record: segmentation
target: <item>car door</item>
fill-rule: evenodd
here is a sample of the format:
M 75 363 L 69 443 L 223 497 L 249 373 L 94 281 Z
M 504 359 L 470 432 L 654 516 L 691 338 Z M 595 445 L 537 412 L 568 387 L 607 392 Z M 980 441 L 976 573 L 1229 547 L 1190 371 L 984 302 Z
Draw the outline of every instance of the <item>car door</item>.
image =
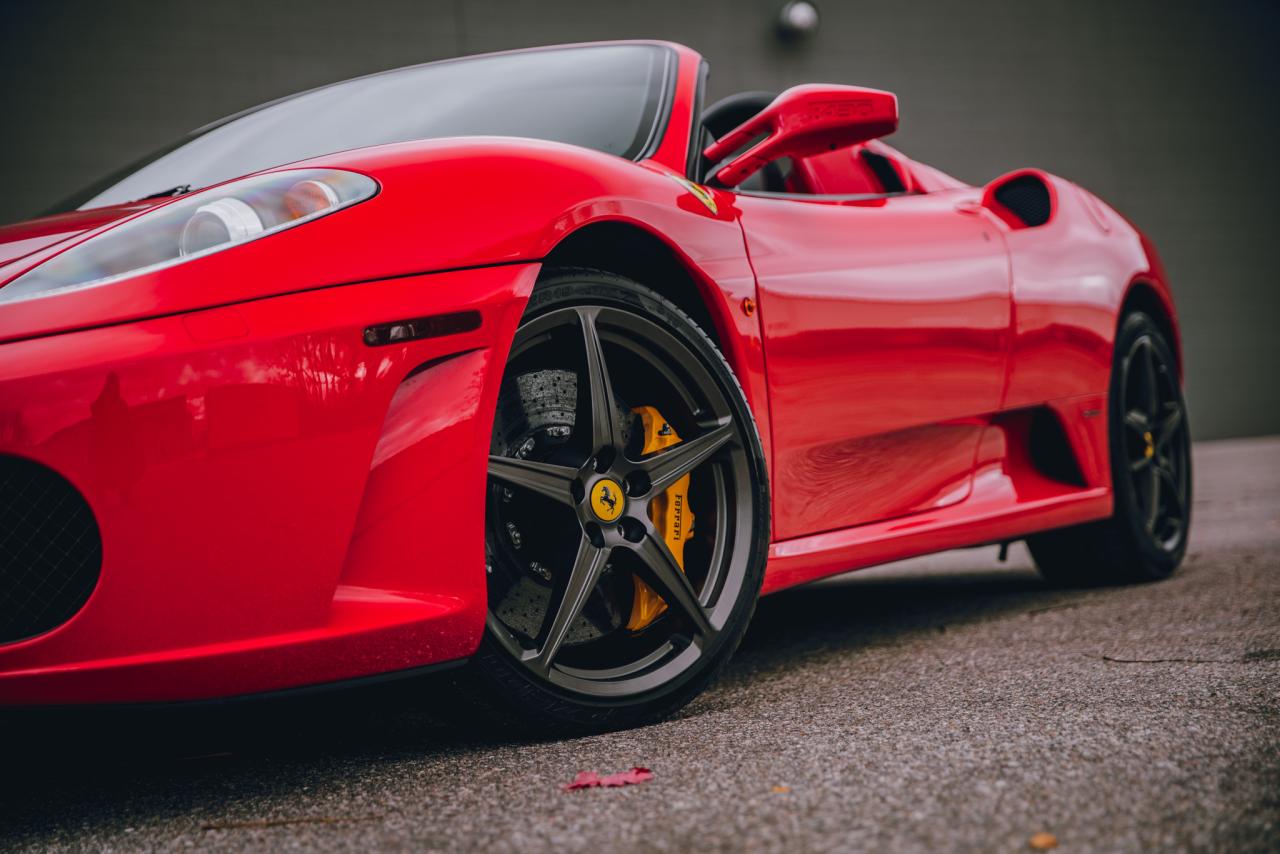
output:
M 976 206 L 979 190 L 968 189 L 862 198 L 738 194 L 738 204 L 746 243 L 756 274 L 770 398 L 774 453 L 775 536 L 783 539 L 908 515 L 958 502 L 968 495 L 983 417 L 1000 408 L 1011 330 L 1009 263 L 1003 240 L 990 220 Z

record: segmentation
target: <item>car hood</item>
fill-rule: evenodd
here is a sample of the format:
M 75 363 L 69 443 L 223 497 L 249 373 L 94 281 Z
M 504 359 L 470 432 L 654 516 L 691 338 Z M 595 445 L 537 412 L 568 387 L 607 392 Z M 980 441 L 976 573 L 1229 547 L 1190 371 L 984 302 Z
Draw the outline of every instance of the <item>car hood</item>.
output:
M 10 264 L 41 250 L 75 237 L 87 231 L 153 206 L 159 202 L 147 201 L 51 215 L 8 225 L 0 226 L 0 267 Z

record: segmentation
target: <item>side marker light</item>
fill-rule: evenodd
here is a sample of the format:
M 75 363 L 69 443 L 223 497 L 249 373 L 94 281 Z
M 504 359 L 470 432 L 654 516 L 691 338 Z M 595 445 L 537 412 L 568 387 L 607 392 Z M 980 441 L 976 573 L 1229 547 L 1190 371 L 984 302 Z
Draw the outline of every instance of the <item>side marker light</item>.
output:
M 440 337 L 473 331 L 481 327 L 481 314 L 477 311 L 464 311 L 448 314 L 402 320 L 370 326 L 364 330 L 363 339 L 366 345 L 374 347 L 428 338 Z

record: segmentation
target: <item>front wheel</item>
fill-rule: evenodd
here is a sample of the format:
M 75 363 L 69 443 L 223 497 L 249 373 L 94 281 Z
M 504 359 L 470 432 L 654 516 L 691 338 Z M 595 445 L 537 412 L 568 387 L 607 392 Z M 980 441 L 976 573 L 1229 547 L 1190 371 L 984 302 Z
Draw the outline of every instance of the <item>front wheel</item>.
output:
M 1051 581 L 1071 585 L 1129 583 L 1162 579 L 1172 573 L 1184 558 L 1191 517 L 1192 473 L 1186 409 L 1172 348 L 1157 324 L 1148 315 L 1138 312 L 1125 316 L 1117 336 L 1108 408 L 1114 511 L 1110 519 L 1035 535 L 1026 540 L 1040 572 Z
M 470 695 L 499 717 L 546 731 L 615 729 L 657 719 L 683 706 L 706 686 L 736 647 L 754 609 L 766 564 L 769 512 L 763 456 L 751 412 L 731 371 L 708 337 L 679 309 L 647 288 L 612 274 L 576 269 L 556 272 L 537 287 L 515 337 L 501 387 L 491 444 L 485 536 L 489 605 L 485 638 L 462 680 Z

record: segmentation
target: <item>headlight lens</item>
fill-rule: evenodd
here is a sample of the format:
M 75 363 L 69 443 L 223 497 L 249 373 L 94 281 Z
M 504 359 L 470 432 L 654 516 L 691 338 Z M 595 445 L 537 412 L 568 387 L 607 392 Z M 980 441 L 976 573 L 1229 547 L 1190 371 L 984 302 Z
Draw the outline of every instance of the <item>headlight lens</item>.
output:
M 357 173 L 330 169 L 285 170 L 248 178 L 197 193 L 141 215 L 65 251 L 0 288 L 0 304 L 106 284 L 127 277 L 164 268 L 217 252 L 303 223 L 372 197 L 379 187 L 373 179 Z

